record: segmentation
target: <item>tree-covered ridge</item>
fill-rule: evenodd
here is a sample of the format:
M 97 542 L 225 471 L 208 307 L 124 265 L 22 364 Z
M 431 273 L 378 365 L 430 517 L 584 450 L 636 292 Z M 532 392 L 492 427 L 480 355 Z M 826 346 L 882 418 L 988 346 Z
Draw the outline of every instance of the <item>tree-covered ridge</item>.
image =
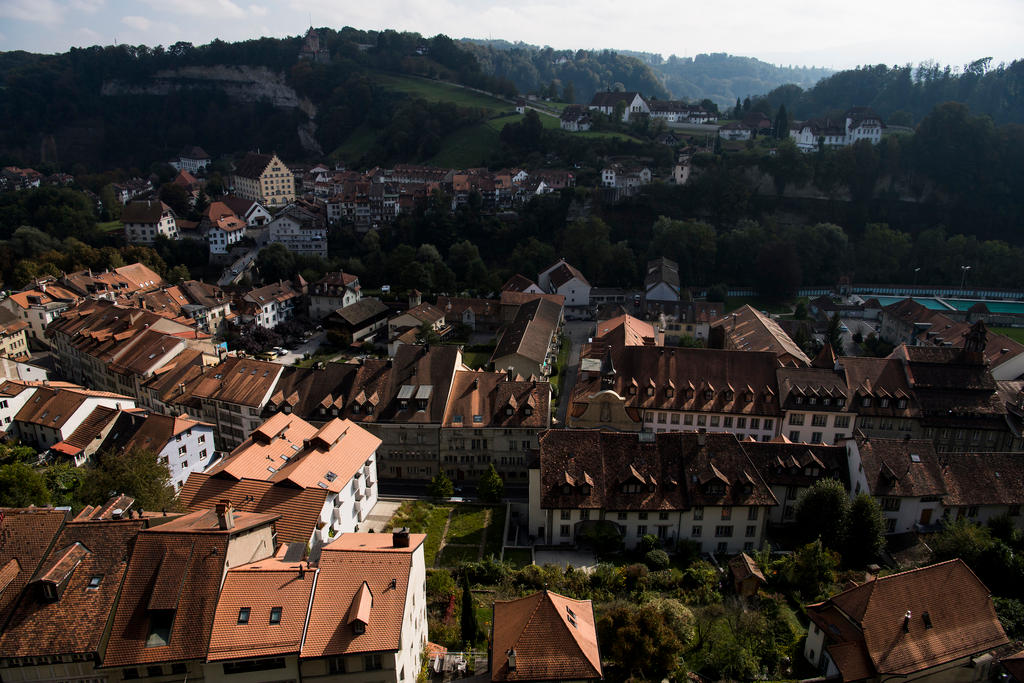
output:
M 582 103 L 589 102 L 596 92 L 617 89 L 640 92 L 646 96 L 667 99 L 670 93 L 646 64 L 632 56 L 609 50 L 555 50 L 549 47 L 542 48 L 521 43 L 513 44 L 504 42 L 464 40 L 459 44 L 472 53 L 482 72 L 512 82 L 520 92 L 533 92 Z M 566 98 L 566 87 L 572 95 Z
M 0 54 L 0 162 L 25 164 L 81 162 L 94 169 L 133 165 L 143 167 L 177 152 L 183 145 L 201 143 L 214 156 L 255 148 L 272 149 L 288 159 L 320 156 L 310 149 L 309 136 L 327 154 L 360 127 L 369 128 L 374 162 L 428 158 L 441 136 L 480 120 L 482 113 L 441 103 L 428 104 L 380 85 L 377 74 L 384 71 L 438 78 L 506 95 L 515 95 L 514 85 L 483 73 L 474 57 L 445 35 L 426 38 L 417 33 L 319 29 L 320 45 L 331 57 L 323 62 L 299 61 L 302 37 L 267 38 L 231 43 L 218 40 L 198 47 L 181 41 L 170 46 L 93 46 L 51 56 L 14 52 Z M 283 107 L 268 96 L 246 102 L 228 94 L 222 86 L 191 77 L 199 67 L 260 67 L 279 81 L 271 84 L 309 102 L 313 107 Z M 170 76 L 187 86 L 165 92 L 146 87 Z M 397 143 L 389 132 L 397 127 L 406 132 Z
M 753 102 L 753 108 L 773 114 L 781 104 L 797 119 L 840 114 L 852 105 L 870 106 L 891 124 L 914 125 L 941 103 L 953 101 L 966 104 L 972 112 L 989 116 L 996 123 L 1024 123 L 1024 60 L 1016 60 L 1008 64 L 993 65 L 990 58 L 982 58 L 960 69 L 931 62 L 913 66 L 909 65 L 889 67 L 885 65 L 864 66 L 836 73 L 823 79 L 807 90 L 793 84 L 781 86 Z
M 626 53 L 635 55 L 650 66 L 673 97 L 697 101 L 707 98 L 722 107 L 733 104 L 736 99 L 767 93 L 783 85 L 792 84 L 807 88 L 833 73 L 832 70 L 816 67 L 786 67 L 774 65 L 754 58 L 721 53 L 699 54 L 692 58 L 673 55 L 664 60 L 660 55 L 644 53 Z

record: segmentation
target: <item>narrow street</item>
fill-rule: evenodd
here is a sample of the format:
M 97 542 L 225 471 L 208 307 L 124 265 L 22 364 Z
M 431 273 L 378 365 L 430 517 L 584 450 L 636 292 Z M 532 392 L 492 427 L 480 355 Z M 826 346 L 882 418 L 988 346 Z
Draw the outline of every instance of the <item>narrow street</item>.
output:
M 568 363 L 563 384 L 556 417 L 558 427 L 564 426 L 571 395 L 577 379 L 581 346 L 589 340 L 594 328 L 594 323 L 590 321 L 566 321 L 564 331 L 571 344 Z

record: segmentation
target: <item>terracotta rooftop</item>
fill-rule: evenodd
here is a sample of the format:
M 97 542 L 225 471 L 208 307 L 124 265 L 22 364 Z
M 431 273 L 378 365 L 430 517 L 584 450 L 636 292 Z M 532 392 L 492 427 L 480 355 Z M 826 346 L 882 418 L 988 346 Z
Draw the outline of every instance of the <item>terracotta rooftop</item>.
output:
M 1012 453 L 943 453 L 939 457 L 946 494 L 943 501 L 946 506 L 1003 505 L 1024 505 L 1024 454 Z
M 727 337 L 729 348 L 746 351 L 772 351 L 783 365 L 809 366 L 811 360 L 782 329 L 774 320 L 749 305 L 745 305 L 712 324 L 712 326 L 721 328 Z
M 232 568 L 226 574 L 217 604 L 209 646 L 208 661 L 261 657 L 286 654 L 298 654 L 301 643 L 318 570 L 308 568 L 304 562 L 291 562 L 275 557 Z
M 536 283 L 528 278 L 520 274 L 515 274 L 501 287 L 501 291 L 520 292 L 524 292 L 531 287 L 537 287 Z
M 845 591 L 807 609 L 809 618 L 826 632 L 826 641 L 844 681 L 883 676 L 907 676 L 1000 646 L 1009 642 L 996 614 L 989 591 L 961 559 L 950 561 L 876 579 Z M 844 643 L 837 650 L 835 643 Z
M 875 496 L 917 497 L 942 495 L 946 492 L 940 459 L 931 440 L 915 440 L 864 438 L 858 437 L 856 441 L 870 493 Z
M 810 487 L 819 479 L 830 478 L 839 480 L 850 490 L 848 461 L 845 447 L 816 444 L 794 444 L 787 441 L 757 442 L 743 442 L 744 450 L 768 485 Z
M 172 440 L 177 436 L 201 426 L 212 427 L 207 423 L 190 419 L 187 415 L 179 416 L 170 416 L 157 413 L 150 413 L 144 420 L 139 428 L 126 443 L 126 451 L 135 448 L 146 449 L 158 453 Z M 210 443 L 210 451 L 212 452 L 214 444 Z
M 550 382 L 515 380 L 505 372 L 457 371 L 444 416 L 443 426 L 458 428 L 507 427 L 523 427 L 546 428 L 550 426 Z
M 657 337 L 653 324 L 639 319 L 625 313 L 609 320 L 597 322 L 594 340 L 616 346 L 655 346 Z
M 0 636 L 0 649 L 6 657 L 49 656 L 63 654 L 92 654 L 99 649 L 126 570 L 129 548 L 146 522 L 139 519 L 117 521 L 105 520 L 71 521 L 65 526 L 33 581 L 53 583 L 58 596 L 55 601 L 45 600 L 40 592 L 29 587 Z
M 551 284 L 556 288 L 560 287 L 574 278 L 581 282 L 584 285 L 589 286 L 589 283 L 579 270 L 562 259 L 546 271 Z
M 48 508 L 0 508 L 0 624 L 5 623 L 17 599 L 53 545 L 68 515 L 67 511 Z
M 192 391 L 193 398 L 217 401 L 252 407 L 261 407 L 269 397 L 283 369 L 280 364 L 252 359 L 242 359 L 235 357 L 228 357 L 220 364 L 204 371 L 203 376 Z
M 314 488 L 300 489 L 293 486 L 281 486 L 269 481 L 250 479 L 234 480 L 193 472 L 189 476 L 179 493 L 179 502 L 187 511 L 211 510 L 222 500 L 229 499 L 236 510 L 272 514 L 278 516 L 275 526 L 278 542 L 309 542 L 328 494 L 326 489 Z
M 258 479 L 305 488 L 320 488 L 337 493 L 347 486 L 352 478 L 375 453 L 382 441 L 352 421 L 335 418 L 319 429 L 294 414 L 278 413 L 263 424 L 227 457 L 207 472 L 213 476 L 230 476 L 236 479 Z
M 310 613 L 306 639 L 301 652 L 302 657 L 313 657 L 398 650 L 409 587 L 413 553 L 422 545 L 426 538 L 425 534 L 410 534 L 408 547 L 394 547 L 392 534 L 347 533 L 322 548 L 317 585 Z M 365 583 L 373 600 L 364 632 L 357 635 L 348 622 L 350 608 Z
M 736 437 L 727 433 L 671 433 L 645 434 L 590 430 L 559 429 L 545 431 L 540 437 L 540 489 L 541 507 L 547 509 L 585 508 L 621 511 L 683 510 L 702 505 L 735 506 L 776 505 L 777 500 Z
M 562 305 L 543 298 L 536 297 L 532 300 L 521 305 L 514 319 L 504 330 L 491 357 L 492 362 L 499 362 L 503 358 L 510 355 L 519 355 L 540 365 L 544 363 L 551 341 L 554 336 L 562 316 Z
M 212 511 L 202 511 L 181 516 L 145 530 L 138 535 L 123 584 L 104 660 L 105 666 L 129 666 L 149 663 L 190 660 L 205 660 L 219 591 L 227 557 L 228 544 L 231 536 L 273 520 L 274 515 L 258 515 L 242 512 L 235 512 L 236 527 L 226 531 L 218 530 L 216 516 Z
M 589 600 L 574 600 L 546 590 L 517 600 L 495 602 L 493 608 L 493 657 L 491 681 L 536 681 L 601 679 L 602 671 L 593 607 Z M 514 669 L 510 660 L 514 653 Z

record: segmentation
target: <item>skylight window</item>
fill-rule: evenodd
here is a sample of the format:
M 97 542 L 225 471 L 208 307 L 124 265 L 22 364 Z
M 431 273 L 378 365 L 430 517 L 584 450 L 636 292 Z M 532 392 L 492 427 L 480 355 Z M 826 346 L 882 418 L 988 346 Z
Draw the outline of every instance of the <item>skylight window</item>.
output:
M 269 623 L 272 625 L 280 624 L 282 615 L 282 607 L 278 606 L 279 607 L 272 607 L 270 612 L 270 616 Z
M 324 478 L 329 482 L 334 482 L 338 475 L 332 471 L 328 471 L 325 475 L 325 477 Z
M 248 624 L 249 620 L 251 609 L 250 607 L 244 607 L 239 610 L 237 621 L 238 624 Z
M 568 621 L 575 629 L 577 627 L 576 616 L 569 606 L 566 606 L 566 609 Z
M 93 575 L 90 579 L 87 588 L 90 589 L 98 589 L 102 581 L 103 575 Z

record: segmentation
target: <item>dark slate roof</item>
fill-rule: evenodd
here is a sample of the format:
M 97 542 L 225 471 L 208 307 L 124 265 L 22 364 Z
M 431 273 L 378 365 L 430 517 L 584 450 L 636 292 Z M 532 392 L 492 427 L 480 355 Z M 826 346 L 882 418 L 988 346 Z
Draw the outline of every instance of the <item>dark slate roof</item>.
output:
M 273 159 L 273 155 L 264 154 L 260 154 L 253 152 L 249 152 L 238 165 L 234 173 L 235 175 L 253 179 L 258 179 Z

